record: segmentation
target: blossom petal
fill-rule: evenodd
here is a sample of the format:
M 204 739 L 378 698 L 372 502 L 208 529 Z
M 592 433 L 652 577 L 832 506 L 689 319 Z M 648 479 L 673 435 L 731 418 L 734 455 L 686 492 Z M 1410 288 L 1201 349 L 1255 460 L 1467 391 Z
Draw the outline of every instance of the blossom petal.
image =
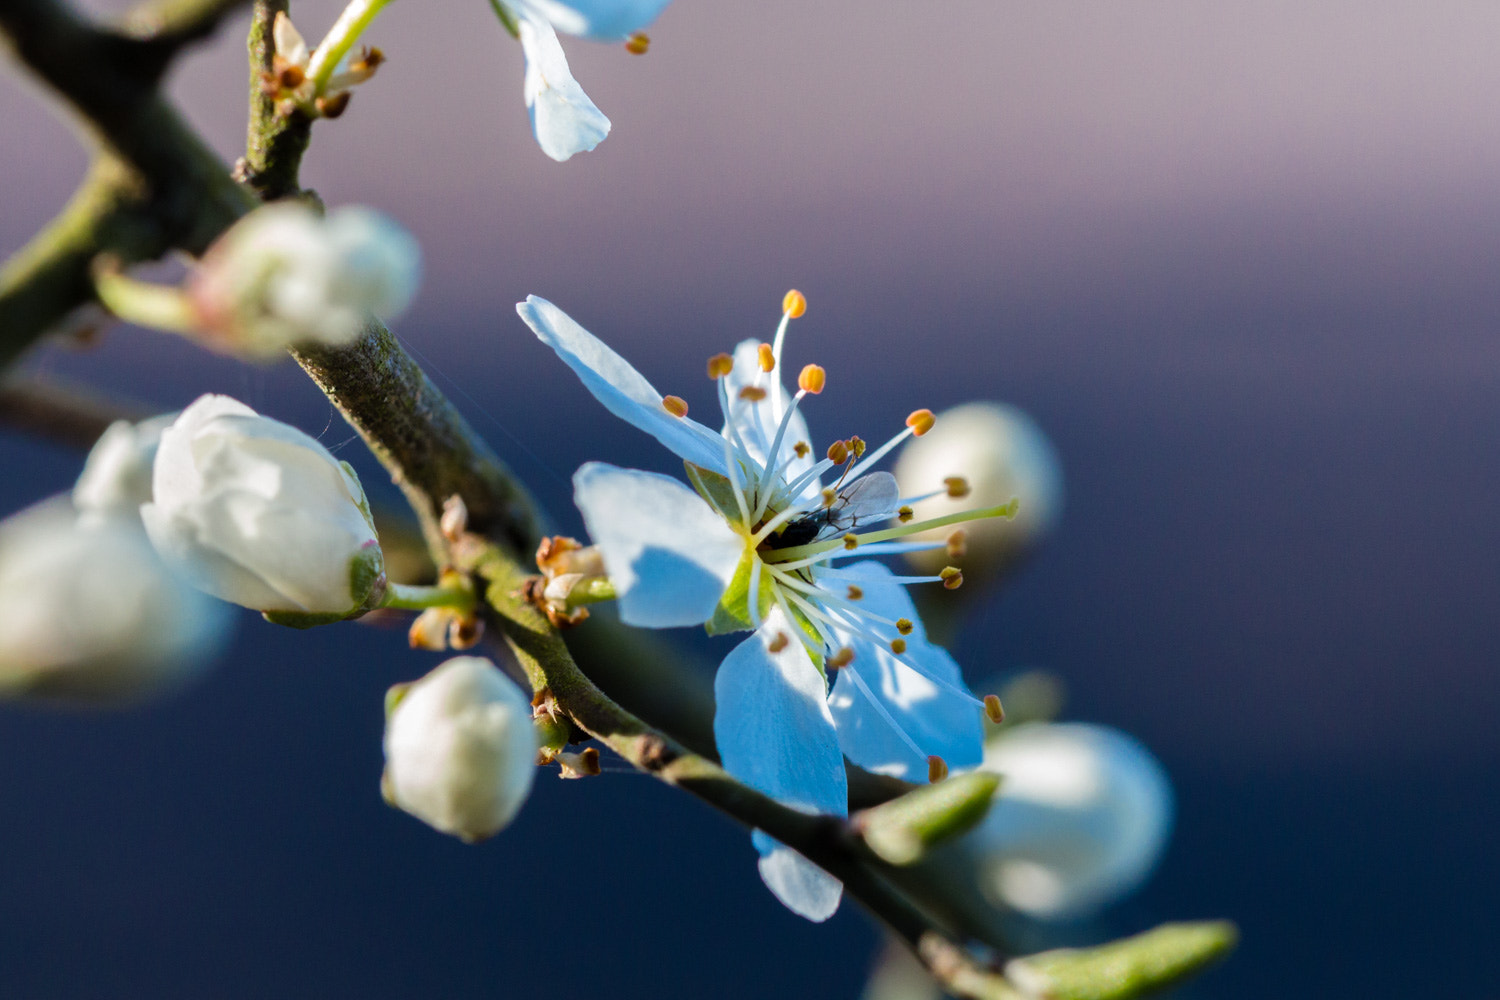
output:
M 732 371 L 726 380 L 729 402 L 728 420 L 723 432 L 726 438 L 731 434 L 730 424 L 742 441 L 748 454 L 764 467 L 780 424 L 790 404 L 792 396 L 779 381 L 779 372 L 766 374 L 759 366 L 759 341 L 745 340 L 736 347 Z M 808 426 L 799 408 L 791 416 L 777 455 L 787 481 L 793 480 L 815 465 L 819 457 L 810 448 L 805 456 L 799 457 L 795 450 L 798 442 L 812 443 Z M 741 397 L 740 392 L 746 388 L 758 388 L 768 392 L 764 399 L 756 401 Z M 815 479 L 800 493 L 801 497 L 813 497 L 820 491 L 821 483 Z
M 723 474 L 727 473 L 723 443 L 719 435 L 691 418 L 674 416 L 664 408 L 662 395 L 631 365 L 551 302 L 533 295 L 517 305 L 517 312 L 543 343 L 552 348 L 611 413 L 651 435 L 682 459 Z
M 557 161 L 565 161 L 576 153 L 592 150 L 606 137 L 611 128 L 609 120 L 594 104 L 572 76 L 560 43 L 551 24 L 542 18 L 523 15 L 518 21 L 519 37 L 526 63 L 523 90 L 537 142 L 545 154 Z
M 843 751 L 854 762 L 872 771 L 911 780 L 923 780 L 927 769 L 926 755 L 939 755 L 953 768 L 978 766 L 983 756 L 983 710 L 974 702 L 940 686 L 902 662 L 886 646 L 839 629 L 840 639 L 854 648 L 855 657 L 838 678 L 829 702 Z M 862 581 L 861 607 L 874 616 L 890 619 L 908 618 L 915 624 L 900 658 L 952 685 L 965 686 L 957 664 L 945 650 L 928 642 L 910 597 L 899 584 Z M 889 577 L 892 572 L 880 562 L 868 561 L 847 568 L 863 577 Z M 885 714 L 898 724 L 923 752 L 919 756 L 893 729 Z M 855 671 L 883 709 L 883 714 L 857 686 L 849 672 Z
M 575 501 L 583 515 L 591 537 L 599 548 L 617 592 L 622 620 L 644 627 L 670 627 L 700 624 L 709 619 L 735 572 L 747 544 L 712 508 L 683 484 L 662 475 L 588 462 L 574 474 Z
M 715 740 L 724 766 L 735 778 L 792 808 L 811 813 L 847 816 L 847 786 L 842 756 L 827 703 L 825 681 L 796 637 L 797 629 L 779 609 L 772 609 L 761 629 L 738 645 L 722 662 L 715 681 Z M 766 884 L 788 908 L 811 920 L 822 921 L 835 912 L 842 885 L 794 851 L 760 832 L 754 842 L 762 854 L 760 869 Z M 781 636 L 790 639 L 773 652 Z
M 622 40 L 653 22 L 670 0 L 512 0 L 512 4 L 518 11 L 528 11 L 549 21 L 558 31 L 599 41 Z

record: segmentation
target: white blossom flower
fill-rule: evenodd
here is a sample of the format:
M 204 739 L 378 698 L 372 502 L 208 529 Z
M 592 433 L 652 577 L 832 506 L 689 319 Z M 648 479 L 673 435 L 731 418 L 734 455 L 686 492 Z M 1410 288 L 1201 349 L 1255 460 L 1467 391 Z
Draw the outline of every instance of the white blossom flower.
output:
M 822 460 L 814 455 L 800 403 L 823 388 L 825 372 L 814 364 L 802 369 L 795 395 L 785 390 L 779 374 L 787 322 L 806 309 L 801 293 L 789 293 L 773 344 L 748 341 L 709 362 L 725 424 L 719 433 L 691 419 L 681 397 L 660 395 L 634 368 L 549 302 L 533 296 L 517 306 L 521 316 L 611 412 L 653 436 L 684 460 L 693 490 L 666 476 L 590 462 L 575 473 L 575 499 L 617 592 L 622 620 L 651 628 L 705 623 L 710 634 L 755 630 L 724 659 L 716 679 L 715 739 L 726 770 L 749 785 L 805 812 L 847 814 L 844 756 L 871 770 L 907 778 L 927 776 L 933 755 L 957 767 L 978 765 L 982 750 L 982 711 L 947 652 L 927 642 L 903 585 L 919 582 L 959 583 L 956 569 L 932 576 L 900 577 L 875 560 L 837 566 L 846 557 L 901 552 L 912 545 L 894 540 L 933 524 L 906 524 L 879 531 L 882 521 L 909 517 L 891 474 L 869 470 L 899 442 L 932 426 L 929 411 L 912 413 L 906 430 L 871 451 L 858 437 L 834 443 Z M 814 921 L 830 916 L 840 900 L 841 883 L 757 830 L 762 878 L 788 907 Z M 997 508 L 948 516 L 943 524 L 1004 514 Z M 838 478 L 825 489 L 822 477 L 842 465 Z
M 559 162 L 596 147 L 610 132 L 610 121 L 587 96 L 572 75 L 556 33 L 561 32 L 600 41 L 627 39 L 652 22 L 669 0 L 497 0 L 521 42 L 526 63 L 523 92 L 537 142 L 545 154 Z
M 420 250 L 410 234 L 380 213 L 358 207 L 337 208 L 324 217 L 300 202 L 280 202 L 255 210 L 230 228 L 211 246 L 190 279 L 187 291 L 204 344 L 229 353 L 252 358 L 278 357 L 288 346 L 309 343 L 340 347 L 358 339 L 372 313 L 388 320 L 405 310 L 416 290 L 420 268 Z
M 72 492 L 73 503 L 85 519 L 112 516 L 138 517 L 139 508 L 152 500 L 152 469 L 162 433 L 176 418 L 176 413 L 161 415 L 136 423 L 125 420 L 117 420 L 107 428 L 92 448 Z
M 991 740 L 985 751 L 983 768 L 1004 775 L 1000 791 L 982 824 L 969 837 L 981 857 L 981 884 L 995 901 L 1039 919 L 1058 920 L 1089 916 L 1137 889 L 1154 867 L 1166 845 L 1172 824 L 1173 798 L 1170 783 L 1162 767 L 1140 743 L 1116 729 L 1079 723 L 1018 725 Z
M 151 539 L 166 561 L 202 589 L 225 600 L 265 612 L 320 616 L 325 620 L 351 615 L 377 603 L 385 588 L 382 555 L 364 493 L 352 469 L 303 432 L 257 413 L 226 396 L 204 395 L 187 408 L 163 431 L 153 470 L 153 499 L 140 510 Z
M 101 702 L 130 701 L 154 693 L 204 668 L 217 652 L 230 624 L 226 607 L 180 580 L 159 559 L 134 514 L 81 518 L 66 497 L 58 497 L 0 522 L 0 694 Z
M 485 839 L 509 824 L 529 794 L 536 769 L 537 740 L 528 697 L 489 660 L 477 657 L 452 658 L 416 682 L 390 689 L 384 743 L 386 761 L 381 788 L 388 802 L 437 829 L 470 842 Z
M 971 402 L 942 412 L 932 433 L 906 443 L 899 456 L 893 473 L 904 489 L 951 480 L 953 495 L 939 494 L 914 504 L 917 517 L 934 517 L 954 509 L 954 498 L 981 506 L 1018 498 L 1017 516 L 1007 522 L 988 521 L 972 525 L 965 542 L 974 576 L 1000 567 L 1035 547 L 1055 524 L 1061 513 L 1063 488 L 1060 462 L 1049 440 L 1032 419 L 1014 407 L 992 402 Z M 910 552 L 906 558 L 918 568 L 932 568 L 940 552 Z

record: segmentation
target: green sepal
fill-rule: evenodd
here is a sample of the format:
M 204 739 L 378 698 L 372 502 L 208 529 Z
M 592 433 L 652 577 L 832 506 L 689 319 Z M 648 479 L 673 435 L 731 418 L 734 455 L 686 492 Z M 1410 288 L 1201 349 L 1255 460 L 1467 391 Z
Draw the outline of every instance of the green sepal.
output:
M 725 516 L 731 518 L 739 514 L 739 502 L 731 480 L 723 475 L 690 462 L 684 462 L 686 473 L 690 482 L 698 494 L 707 502 Z
M 720 635 L 732 632 L 752 630 L 755 626 L 749 613 L 749 588 L 751 571 L 757 556 L 748 549 L 743 555 L 711 618 L 705 624 L 708 635 Z M 759 593 L 760 615 L 762 621 L 774 603 L 774 597 L 764 579 Z
M 343 621 L 360 616 L 363 610 L 344 613 L 315 613 L 288 611 L 262 611 L 263 618 L 270 623 L 301 630 Z
M 921 787 L 890 801 L 857 814 L 851 821 L 873 853 L 889 864 L 903 866 L 918 862 L 930 849 L 969 831 L 985 817 L 1001 779 L 1000 775 L 982 771 L 974 771 Z

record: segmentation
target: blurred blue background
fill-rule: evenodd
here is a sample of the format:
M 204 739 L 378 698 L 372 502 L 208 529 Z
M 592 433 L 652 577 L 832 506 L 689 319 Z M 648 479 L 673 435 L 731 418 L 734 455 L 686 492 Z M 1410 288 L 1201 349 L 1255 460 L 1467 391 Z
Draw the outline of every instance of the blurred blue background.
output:
M 565 480 L 587 458 L 670 470 L 658 446 L 608 417 L 526 331 L 511 306 L 529 292 L 552 298 L 670 391 L 708 408 L 705 357 L 773 327 L 785 288 L 808 293 L 790 357 L 825 364 L 831 385 L 809 414 L 815 434 L 883 439 L 911 408 L 999 398 L 1032 412 L 1063 455 L 1069 504 L 1054 542 L 1009 586 L 983 602 L 954 648 L 971 681 L 1041 664 L 1067 681 L 1070 716 L 1126 728 L 1160 755 L 1180 794 L 1177 834 L 1157 877 L 1097 930 L 1124 934 L 1166 919 L 1231 916 L 1243 926 L 1243 949 L 1191 996 L 1485 994 L 1495 982 L 1500 661 L 1500 441 L 1500 186 L 1500 9 L 1489 3 L 1273 2 L 1231 9 L 1179 0 L 1118 5 L 681 3 L 661 18 L 646 57 L 578 42 L 567 46 L 575 73 L 616 126 L 601 148 L 558 167 L 532 144 L 520 95 L 520 54 L 482 4 L 394 4 L 368 35 L 392 58 L 340 121 L 318 124 L 304 179 L 331 203 L 364 202 L 389 211 L 423 239 L 428 275 L 401 334 L 567 530 L 580 528 Z M 818 928 L 785 913 L 759 884 L 746 836 L 695 802 L 627 772 L 566 784 L 545 776 L 514 828 L 476 849 L 442 838 L 379 800 L 382 693 L 438 661 L 406 650 L 401 633 L 348 625 L 298 635 L 246 614 L 233 653 L 195 687 L 146 708 L 103 716 L 6 705 L 0 727 L 0 979 L 9 995 L 198 997 L 487 995 L 858 996 L 878 935 L 851 906 Z M 334 412 L 292 366 L 248 369 L 155 334 L 116 329 L 93 351 L 49 347 L 29 365 L 176 409 L 203 391 L 224 391 L 313 433 L 359 465 L 372 492 L 395 496 Z M 44 95 L 10 72 L 0 82 L 0 252 L 19 247 L 77 183 L 86 158 Z M 184 65 L 172 87 L 195 122 L 232 159 L 244 122 L 243 23 Z M 82 456 L 0 434 L 0 501 L 7 512 L 71 484 Z M 303 32 L 316 38 L 339 8 L 323 0 L 293 8 Z

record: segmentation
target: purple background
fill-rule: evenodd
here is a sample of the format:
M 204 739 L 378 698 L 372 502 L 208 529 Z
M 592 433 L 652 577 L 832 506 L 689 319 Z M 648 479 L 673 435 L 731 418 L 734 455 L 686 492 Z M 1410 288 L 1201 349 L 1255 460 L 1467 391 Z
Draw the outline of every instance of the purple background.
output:
M 910 408 L 997 397 L 1030 410 L 1065 460 L 1069 504 L 1056 540 L 1013 586 L 984 604 L 955 649 L 971 679 L 1042 664 L 1068 681 L 1071 716 L 1125 727 L 1160 754 L 1180 792 L 1178 835 L 1157 878 L 1099 931 L 1125 933 L 1165 919 L 1229 915 L 1243 924 L 1244 948 L 1194 996 L 1475 994 L 1494 983 L 1497 764 L 1500 427 L 1500 187 L 1500 9 L 1489 3 L 1272 2 L 1233 11 L 1196 3 L 676 4 L 641 59 L 612 46 L 567 43 L 575 73 L 617 128 L 598 150 L 559 167 L 534 148 L 520 99 L 520 52 L 476 2 L 393 5 L 369 35 L 392 59 L 339 122 L 319 124 L 304 178 L 331 203 L 366 202 L 394 214 L 424 241 L 428 275 L 401 333 L 566 528 L 578 529 L 565 478 L 586 458 L 669 470 L 665 453 L 600 410 L 515 318 L 511 304 L 531 291 L 553 299 L 640 366 L 662 389 L 709 407 L 704 358 L 772 327 L 786 287 L 809 295 L 791 357 L 825 364 L 831 385 L 810 413 L 815 433 L 883 438 Z M 857 996 L 876 937 L 852 908 L 817 929 L 783 912 L 757 883 L 746 837 L 686 798 L 625 773 L 582 784 L 543 779 L 515 828 L 476 850 L 433 834 L 378 799 L 382 692 L 436 661 L 405 651 L 401 635 L 347 625 L 303 636 L 245 617 L 234 654 L 190 691 L 137 712 L 95 716 L 11 706 L 0 716 L 0 980 L 19 996 L 474 995 Z M 152 333 L 117 330 L 94 352 L 49 348 L 30 364 L 176 408 L 205 390 L 228 392 L 320 436 L 387 490 L 329 406 L 293 367 L 245 368 Z M 20 246 L 77 183 L 85 155 L 32 86 L 10 74 L 0 81 L 0 252 Z M 183 67 L 173 90 L 227 158 L 243 139 L 244 74 L 239 23 Z M 8 434 L 0 438 L 0 499 L 9 511 L 71 483 L 79 457 Z M 338 6 L 301 4 L 298 23 L 315 38 Z

